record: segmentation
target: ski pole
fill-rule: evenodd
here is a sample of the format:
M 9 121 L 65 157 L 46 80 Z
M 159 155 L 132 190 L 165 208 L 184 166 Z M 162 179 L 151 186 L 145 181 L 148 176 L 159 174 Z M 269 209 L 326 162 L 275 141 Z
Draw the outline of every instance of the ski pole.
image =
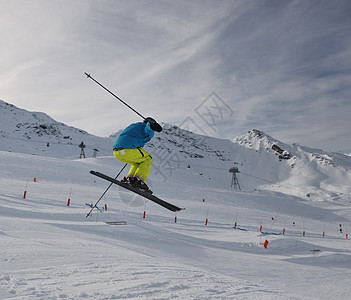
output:
M 100 83 L 96 80 L 89 74 L 85 72 L 84 73 L 85 75 L 96 83 L 112 95 L 121 102 L 137 114 L 144 119 L 146 118 L 137 111 L 129 105 L 116 95 Z
M 90 216 L 95 207 L 97 207 L 97 205 L 107 192 L 109 190 L 113 183 L 111 182 L 110 184 L 98 200 L 92 207 L 88 214 L 87 213 L 86 218 Z M 115 179 L 117 179 L 119 175 L 120 175 L 127 165 L 126 163 L 121 170 L 116 176 Z

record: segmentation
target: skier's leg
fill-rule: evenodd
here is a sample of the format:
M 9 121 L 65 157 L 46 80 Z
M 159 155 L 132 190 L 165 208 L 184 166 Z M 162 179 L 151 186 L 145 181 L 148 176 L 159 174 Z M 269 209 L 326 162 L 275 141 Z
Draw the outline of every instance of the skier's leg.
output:
M 128 175 L 137 177 L 145 182 L 149 175 L 152 163 L 152 156 L 148 152 L 143 149 L 139 148 L 140 149 L 126 149 L 118 151 L 114 151 L 114 156 L 120 161 L 131 165 Z
M 134 177 L 137 169 L 138 169 L 139 165 L 138 163 L 133 163 L 135 164 L 132 164 L 128 173 L 128 176 L 133 177 Z
M 149 175 L 151 169 L 152 163 L 152 157 L 148 152 L 143 149 L 138 149 L 140 152 L 142 156 L 141 161 L 136 170 L 134 176 L 138 177 L 145 182 Z
M 124 150 L 115 151 L 113 152 L 115 157 L 115 158 L 124 163 L 131 165 L 128 175 L 129 176 L 134 176 L 139 164 L 136 160 L 140 155 L 138 150 L 136 149 L 122 149 Z

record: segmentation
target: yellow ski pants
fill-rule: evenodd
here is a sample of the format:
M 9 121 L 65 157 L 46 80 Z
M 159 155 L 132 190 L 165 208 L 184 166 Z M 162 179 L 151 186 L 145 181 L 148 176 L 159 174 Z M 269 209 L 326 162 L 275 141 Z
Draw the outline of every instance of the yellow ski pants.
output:
M 113 151 L 115 158 L 124 163 L 131 165 L 131 167 L 129 171 L 128 176 L 136 176 L 141 178 L 145 182 L 149 175 L 151 169 L 152 161 L 152 156 L 148 152 L 141 148 L 135 149 L 125 149 L 117 151 Z

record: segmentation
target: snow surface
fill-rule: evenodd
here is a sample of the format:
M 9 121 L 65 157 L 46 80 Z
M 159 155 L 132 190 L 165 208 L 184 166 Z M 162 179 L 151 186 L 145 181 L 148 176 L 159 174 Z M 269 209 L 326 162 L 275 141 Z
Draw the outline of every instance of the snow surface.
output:
M 99 204 L 102 211 L 94 210 L 92 217 L 86 218 L 90 205 L 99 198 L 110 183 L 89 174 L 91 168 L 114 177 L 123 166 L 112 156 L 111 149 L 114 139 L 94 137 L 83 131 L 58 123 L 47 116 L 18 109 L 1 101 L 0 180 L 0 299 L 285 299 L 348 299 L 351 292 L 351 240 L 346 238 L 351 227 L 350 218 L 351 160 L 349 156 L 296 145 L 287 145 L 257 130 L 253 130 L 231 141 L 205 137 L 168 125 L 146 148 L 155 158 L 148 182 L 157 196 L 186 209 L 176 214 L 113 185 Z M 230 186 L 232 174 L 227 171 L 235 165 L 242 172 L 237 174 L 242 190 L 235 190 Z M 84 137 L 88 159 L 79 159 L 78 145 Z M 279 159 L 279 155 L 272 149 L 273 143 L 290 154 L 291 159 Z M 98 157 L 93 159 L 91 149 L 99 147 Z M 112 221 L 126 221 L 126 225 L 107 225 Z M 268 240 L 268 248 L 262 246 Z

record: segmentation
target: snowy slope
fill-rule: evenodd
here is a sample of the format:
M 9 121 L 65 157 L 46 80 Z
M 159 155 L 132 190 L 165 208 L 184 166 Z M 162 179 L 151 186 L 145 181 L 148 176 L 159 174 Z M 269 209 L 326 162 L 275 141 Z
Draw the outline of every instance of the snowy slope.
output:
M 279 175 L 276 179 L 273 177 L 269 178 L 265 178 L 273 184 L 261 188 L 278 191 L 311 199 L 316 201 L 331 200 L 340 200 L 348 202 L 351 191 L 351 162 L 350 157 L 344 154 L 327 152 L 320 149 L 314 149 L 302 146 L 296 144 L 288 145 L 277 140 L 264 133 L 257 130 L 251 130 L 248 133 L 234 139 L 234 142 L 256 151 L 260 156 L 262 152 L 269 153 L 276 156 L 275 163 L 270 164 L 276 170 L 272 171 L 273 176 Z M 290 159 L 280 159 L 281 154 L 271 148 L 275 145 L 281 149 L 290 154 Z
M 156 135 L 146 148 L 154 157 L 154 164 L 148 182 L 156 195 L 186 210 L 176 214 L 113 185 L 100 203 L 101 212 L 95 210 L 92 217 L 85 219 L 90 204 L 96 201 L 109 184 L 89 174 L 91 168 L 114 177 L 123 166 L 111 155 L 111 147 L 115 137 L 107 138 L 94 137 L 80 130 L 58 123 L 44 114 L 27 112 L 1 102 L 0 201 L 0 299 L 7 299 L 271 299 L 346 299 L 350 296 L 351 255 L 349 233 L 351 227 L 350 208 L 350 157 L 296 145 L 287 145 L 258 130 L 253 130 L 231 141 L 201 136 L 170 125 L 164 125 L 164 131 Z M 98 146 L 101 150 L 97 158 L 78 159 L 80 149 L 76 146 L 84 139 L 88 150 Z M 242 192 L 230 187 L 231 175 L 227 170 L 234 166 L 239 168 L 238 178 L 242 187 Z M 106 225 L 106 221 L 126 221 L 126 225 Z M 274 144 L 284 151 L 285 158 L 278 158 L 282 154 L 273 149 Z M 262 246 L 268 240 L 267 250 Z
M 93 149 L 97 149 L 102 155 L 106 155 L 111 151 L 107 151 L 110 147 L 111 142 L 109 139 L 97 137 L 89 134 L 83 130 L 68 126 L 62 123 L 56 121 L 44 113 L 38 112 L 29 112 L 0 100 L 0 150 L 6 151 L 10 151 L 18 153 L 28 153 L 36 155 L 41 155 L 55 157 L 64 157 L 77 158 L 80 154 L 79 144 L 83 141 L 86 146 L 86 155 L 92 157 Z
M 150 142 L 146 148 L 155 158 L 157 163 L 161 165 L 165 177 L 172 174 L 167 169 L 177 168 L 208 179 L 208 185 L 216 187 L 229 187 L 232 175 L 228 172 L 231 167 L 237 167 L 240 172 L 237 176 L 243 190 L 250 191 L 257 189 L 262 189 L 290 194 L 316 201 L 329 200 L 339 200 L 348 202 L 351 191 L 351 157 L 338 153 L 329 153 L 319 149 L 313 149 L 297 145 L 288 145 L 279 141 L 260 131 L 254 129 L 236 138 L 232 141 L 208 137 L 185 131 L 175 126 L 165 125 L 165 130 Z M 277 152 L 277 148 L 283 151 L 281 155 Z
M 161 175 L 167 181 L 175 169 L 186 170 L 188 175 L 193 174 L 192 179 L 207 178 L 209 185 L 215 187 L 228 187 L 231 183 L 231 175 L 229 168 L 236 167 L 241 171 L 237 176 L 242 190 L 251 191 L 257 189 L 275 191 L 306 198 L 313 201 L 336 200 L 347 202 L 351 189 L 351 157 L 346 155 L 337 153 L 331 153 L 318 149 L 313 149 L 295 144 L 289 145 L 277 140 L 261 131 L 254 129 L 247 133 L 233 139 L 233 141 L 213 138 L 193 133 L 168 124 L 163 124 L 164 129 L 160 134 L 156 134 L 153 140 L 144 148 L 153 155 L 155 166 L 154 173 Z M 31 112 L 21 109 L 0 100 L 0 150 L 62 158 L 78 158 L 81 150 L 78 145 L 83 141 L 86 146 L 85 151 L 87 157 L 93 157 L 93 148 L 99 151 L 98 156 L 112 155 L 111 149 L 117 134 L 108 138 L 102 138 L 91 135 L 84 131 L 58 122 L 43 113 Z
M 178 169 L 186 171 L 187 175 L 192 175 L 192 180 L 206 178 L 209 186 L 218 187 L 228 187 L 231 183 L 231 175 L 229 168 L 236 167 L 241 171 L 237 176 L 242 190 L 249 191 L 260 189 L 280 192 L 305 198 L 313 201 L 336 200 L 347 202 L 351 189 L 351 157 L 346 155 L 337 153 L 331 153 L 318 149 L 313 149 L 295 144 L 289 145 L 277 140 L 261 131 L 254 129 L 247 133 L 233 139 L 233 141 L 213 138 L 193 133 L 168 124 L 163 124 L 164 130 L 160 133 L 156 133 L 154 139 L 144 148 L 153 155 L 155 166 L 154 173 L 162 176 L 164 180 L 168 180 L 174 170 Z M 83 141 L 86 146 L 85 151 L 87 157 L 93 157 L 93 148 L 98 150 L 97 156 L 108 156 L 113 155 L 111 149 L 117 134 L 108 138 L 102 138 L 91 135 L 84 131 L 58 122 L 43 113 L 31 112 L 21 109 L 0 100 L 0 150 L 62 158 L 78 158 L 81 150 L 78 145 Z
M 164 199 L 187 209 L 176 215 L 155 204 L 113 186 L 102 201 L 100 208 L 107 204 L 108 210 L 103 212 L 95 211 L 92 217 L 85 219 L 89 207 L 85 205 L 97 200 L 107 186 L 107 182 L 91 176 L 88 170 L 95 169 L 113 175 L 122 167 L 111 157 L 90 158 L 83 160 L 71 160 L 5 152 L 0 152 L 0 237 L 1 245 L 0 268 L 0 299 L 140 299 L 331 299 L 346 299 L 350 293 L 351 258 L 350 241 L 344 238 L 351 225 L 349 207 L 335 205 L 318 207 L 300 198 L 273 192 L 236 192 L 228 188 L 214 188 L 208 185 L 208 179 L 201 177 L 191 182 L 185 170 L 174 170 L 170 180 L 165 182 L 162 176 L 152 175 L 152 182 L 155 193 Z M 106 225 L 105 221 L 126 221 L 127 225 Z M 263 231 L 280 235 L 263 235 L 258 231 L 261 224 Z M 339 223 L 343 225 L 344 233 L 339 233 Z M 265 240 L 269 241 L 267 250 L 262 246 Z M 233 229 L 234 223 L 242 230 Z M 71 206 L 66 206 L 69 197 Z M 26 200 L 22 197 L 26 189 Z M 145 209 L 147 218 L 142 217 Z

